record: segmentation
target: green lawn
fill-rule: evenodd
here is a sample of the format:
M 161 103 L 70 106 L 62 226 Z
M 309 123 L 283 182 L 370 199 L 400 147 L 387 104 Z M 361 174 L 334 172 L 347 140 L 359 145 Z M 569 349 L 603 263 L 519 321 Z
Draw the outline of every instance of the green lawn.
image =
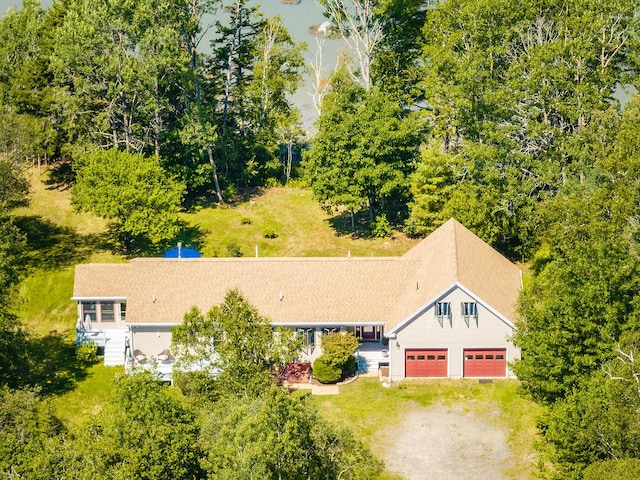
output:
M 198 208 L 192 213 L 184 214 L 183 217 L 190 225 L 199 227 L 204 233 L 202 252 L 204 256 L 227 256 L 227 244 L 236 243 L 245 256 L 254 256 L 256 245 L 260 256 L 298 257 L 303 256 L 346 256 L 350 253 L 355 256 L 398 256 L 409 250 L 416 242 L 398 234 L 386 239 L 372 239 L 354 238 L 347 232 L 343 232 L 344 222 L 342 218 L 329 216 L 313 198 L 310 190 L 295 188 L 273 188 L 258 190 L 247 200 L 232 207 Z M 275 233 L 277 238 L 264 238 L 267 231 Z M 338 224 L 338 228 L 334 228 L 333 224 Z
M 62 395 L 53 398 L 53 404 L 60 419 L 69 424 L 79 424 L 89 416 L 99 412 L 112 391 L 114 377 L 119 374 L 123 374 L 125 368 L 121 367 L 106 367 L 102 364 L 96 364 L 86 370 L 86 376 L 82 381 L 78 382 L 75 388 Z

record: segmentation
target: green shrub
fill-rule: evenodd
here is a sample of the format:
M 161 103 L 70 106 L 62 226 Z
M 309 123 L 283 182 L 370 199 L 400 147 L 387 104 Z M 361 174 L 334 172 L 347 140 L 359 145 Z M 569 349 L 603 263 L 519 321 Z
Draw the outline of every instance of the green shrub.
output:
M 331 365 L 325 355 L 322 355 L 316 359 L 313 364 L 312 369 L 313 374 L 318 381 L 322 383 L 335 383 L 341 378 L 342 374 L 342 369 L 338 367 Z
M 224 190 L 223 195 L 226 201 L 229 202 L 233 202 L 238 196 L 238 189 L 233 185 L 228 185 Z
M 89 341 L 90 342 L 85 342 L 80 345 L 76 347 L 76 357 L 78 361 L 87 364 L 92 364 L 96 362 L 97 358 L 98 347 L 95 342 Z
M 248 217 L 242 217 L 241 220 L 241 224 L 244 225 L 248 225 L 252 224 L 252 220 Z
M 277 178 L 270 177 L 265 180 L 265 187 L 270 188 L 278 187 L 282 186 L 282 182 L 277 179 Z M 279 162 L 278 162 L 274 165 L 277 167 L 281 166 Z
M 390 236 L 392 232 L 391 225 L 387 218 L 385 214 L 381 214 L 383 215 L 379 215 L 371 222 L 370 227 L 371 234 L 376 237 L 382 238 Z
M 269 239 L 273 239 L 278 237 L 278 235 L 272 227 L 265 227 L 265 229 L 263 231 L 263 237 Z
M 632 480 L 640 478 L 640 459 L 632 458 L 631 459 L 609 460 L 595 463 L 586 468 L 583 475 L 583 480 L 599 480 L 603 479 L 616 480 Z
M 242 257 L 243 255 L 239 245 L 234 242 L 232 242 L 228 244 L 226 248 L 228 257 Z
M 343 377 L 348 377 L 353 376 L 356 372 L 358 367 L 358 363 L 356 357 L 352 356 L 347 360 L 342 368 Z
M 336 333 L 323 335 L 322 340 L 323 355 L 329 364 L 336 366 L 343 370 L 348 361 L 354 355 L 360 344 L 360 341 L 350 332 L 340 332 Z

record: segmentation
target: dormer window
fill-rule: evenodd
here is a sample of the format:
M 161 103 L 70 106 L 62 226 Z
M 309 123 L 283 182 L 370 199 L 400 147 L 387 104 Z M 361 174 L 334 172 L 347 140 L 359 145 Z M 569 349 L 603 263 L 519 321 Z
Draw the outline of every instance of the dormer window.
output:
M 450 302 L 437 302 L 435 305 L 435 315 L 436 319 L 442 328 L 444 325 L 445 321 L 449 323 L 450 326 L 452 326 L 451 306 Z
M 467 327 L 470 327 L 470 325 L 475 323 L 476 328 L 478 326 L 478 322 L 477 303 L 473 302 L 461 302 L 461 315 Z

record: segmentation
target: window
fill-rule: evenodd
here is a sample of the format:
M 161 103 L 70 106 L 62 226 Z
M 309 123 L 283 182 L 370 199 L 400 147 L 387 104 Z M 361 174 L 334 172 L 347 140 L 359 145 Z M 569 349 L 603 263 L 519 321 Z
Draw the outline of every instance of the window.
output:
M 127 321 L 126 320 L 126 302 L 121 302 L 120 305 L 120 320 L 123 322 Z
M 114 302 L 101 302 L 101 322 L 111 322 L 115 321 L 114 308 Z
M 477 304 L 474 302 L 462 302 L 461 307 L 461 315 L 468 328 L 473 321 L 477 328 L 478 324 Z
M 89 316 L 89 319 L 93 322 L 95 322 L 97 318 L 96 315 L 96 305 L 98 305 L 94 302 L 83 302 L 82 305 L 82 318 L 84 322 Z
M 303 340 L 303 348 L 309 348 L 314 347 L 315 343 L 315 333 L 314 329 L 310 328 L 309 329 L 299 328 L 297 332 Z
M 441 327 L 443 327 L 445 318 L 449 323 L 451 327 L 451 319 L 452 321 L 451 312 L 451 306 L 450 302 L 437 302 L 435 306 L 435 316 Z
M 340 329 L 338 328 L 324 328 L 323 331 L 323 335 L 328 335 L 332 334 L 339 333 Z
M 105 322 L 109 323 L 114 322 L 119 318 L 123 321 L 125 320 L 126 312 L 126 303 L 124 302 L 120 303 L 120 307 L 118 311 L 117 307 L 119 302 L 110 301 L 94 302 L 80 302 L 82 319 L 85 323 L 88 317 L 91 322 Z

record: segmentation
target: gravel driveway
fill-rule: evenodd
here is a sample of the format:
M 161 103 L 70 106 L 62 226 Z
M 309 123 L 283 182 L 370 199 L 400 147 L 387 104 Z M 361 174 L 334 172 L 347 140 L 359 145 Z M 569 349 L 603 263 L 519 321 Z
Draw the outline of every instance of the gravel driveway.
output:
M 464 411 L 460 405 L 449 406 L 438 405 L 428 408 L 422 408 L 407 412 L 402 422 L 386 439 L 387 446 L 382 455 L 388 470 L 401 475 L 407 480 L 435 479 L 439 480 L 504 479 L 503 471 L 510 467 L 506 432 L 469 411 Z

